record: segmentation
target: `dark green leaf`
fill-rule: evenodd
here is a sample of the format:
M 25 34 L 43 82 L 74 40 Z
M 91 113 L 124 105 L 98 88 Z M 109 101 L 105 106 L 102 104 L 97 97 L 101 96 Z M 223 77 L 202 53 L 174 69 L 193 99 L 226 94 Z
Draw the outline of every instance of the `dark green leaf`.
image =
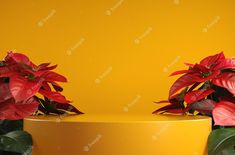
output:
M 0 134 L 4 134 L 12 131 L 18 130 L 22 130 L 23 128 L 23 120 L 0 120 Z
M 32 146 L 32 138 L 30 134 L 24 131 L 13 131 L 3 135 L 0 135 L 0 150 L 6 151 L 15 152 L 21 153 L 25 155 L 29 155 L 31 154 Z
M 235 148 L 234 150 L 235 144 L 235 128 L 224 128 L 222 129 L 217 129 L 212 131 L 208 139 L 208 155 L 231 155 L 235 154 Z

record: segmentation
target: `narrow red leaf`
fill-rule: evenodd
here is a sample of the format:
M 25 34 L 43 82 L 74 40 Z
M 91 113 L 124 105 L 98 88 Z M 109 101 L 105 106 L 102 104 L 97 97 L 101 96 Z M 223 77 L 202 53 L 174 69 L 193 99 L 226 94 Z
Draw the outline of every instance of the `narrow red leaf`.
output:
M 189 92 L 193 91 L 199 84 L 200 86 L 200 82 L 196 82 L 198 83 L 193 84 L 188 91 Z
M 24 102 L 25 103 L 21 102 L 15 103 L 14 99 L 8 100 L 3 103 L 0 104 L 0 120 L 2 119 L 17 120 L 22 119 L 35 113 L 38 107 L 38 103 L 36 99 L 32 97 Z
M 171 104 L 167 105 L 158 109 L 151 113 L 155 114 L 161 112 L 172 110 L 179 109 L 183 110 L 181 109 L 181 105 L 179 104 Z
M 182 114 L 188 111 L 185 109 L 172 109 L 164 111 L 168 113 L 178 114 Z
M 193 68 L 191 69 L 199 73 L 203 72 L 201 73 L 207 73 L 211 70 L 210 69 L 203 65 L 199 64 L 195 64 Z
M 4 74 L 7 74 L 11 72 L 16 72 L 21 70 L 21 68 L 16 64 L 12 64 L 14 65 L 0 66 L 0 76 Z
M 170 74 L 170 76 L 175 76 L 176 75 L 188 73 L 193 72 L 192 70 L 178 70 L 180 71 L 176 71 Z
M 170 99 L 172 95 L 173 95 L 179 90 L 183 88 L 191 85 L 195 82 L 195 78 L 196 78 L 194 74 L 186 74 L 177 79 L 171 87 L 169 93 L 169 97 Z
M 184 101 L 188 104 L 190 104 L 202 99 L 206 97 L 215 91 L 212 89 L 200 89 L 198 90 L 192 91 L 187 93 L 184 97 Z
M 21 76 L 13 76 L 10 78 L 10 82 L 9 85 L 11 93 L 14 98 L 16 102 L 19 102 L 23 100 L 26 100 L 35 95 L 38 91 L 42 85 L 43 80 L 39 79 L 33 81 Z
M 51 91 L 51 89 L 50 85 L 46 82 L 44 81 L 42 84 L 43 89 L 48 90 L 46 91 Z
M 213 73 L 206 77 L 195 77 L 195 81 L 198 82 L 203 82 L 214 79 L 215 78 L 220 74 L 220 70 L 217 70 L 213 72 Z
M 51 82 L 52 85 L 55 90 L 55 91 L 60 92 L 64 91 L 63 90 L 63 89 L 60 85 L 55 82 Z
M 185 62 L 184 64 L 189 67 L 193 68 L 194 66 L 194 64 L 188 63 Z
M 38 64 L 37 70 L 43 69 L 50 65 L 50 63 L 43 63 L 39 65 Z
M 44 81 L 53 82 L 57 81 L 60 82 L 67 82 L 67 79 L 63 76 L 57 73 L 51 71 L 47 73 L 42 77 L 46 80 Z
M 33 74 L 35 76 L 40 77 L 48 72 L 47 70 L 41 70 L 35 71 L 37 70 L 34 71 L 30 69 L 25 69 L 25 71 L 27 71 L 29 73 Z
M 215 124 L 215 125 L 226 126 L 235 126 L 235 104 L 231 102 L 223 101 L 222 101 L 218 103 L 213 110 L 213 116 Z
M 41 89 L 40 88 L 39 93 L 48 98 L 54 101 L 61 103 L 65 103 L 66 104 L 71 102 L 67 100 L 66 99 L 66 98 L 58 92 L 54 92 Z
M 28 65 L 32 67 L 30 68 L 36 68 L 38 66 L 35 64 L 31 61 L 30 60 L 30 65 Z
M 225 59 L 225 57 L 223 53 L 223 52 L 218 53 L 220 54 L 214 54 L 216 55 L 209 56 L 200 61 L 200 64 L 208 68 L 210 68 L 215 65 L 220 61 L 224 59 Z
M 218 65 L 216 65 L 214 69 L 216 70 L 229 69 L 235 69 L 235 58 L 228 58 L 230 59 L 225 59 L 220 61 Z
M 235 73 L 231 72 L 226 72 L 224 73 L 223 73 L 216 78 L 212 80 L 212 83 L 215 85 L 225 88 L 234 95 L 235 95 Z
M 156 103 L 169 103 L 169 100 L 161 100 L 163 101 L 153 102 Z
M 46 67 L 44 68 L 39 69 L 41 70 L 47 70 L 47 71 L 55 69 L 57 66 L 58 65 L 54 65 L 52 66 Z
M 7 56 L 5 57 L 5 61 L 10 64 L 15 63 L 22 63 L 28 65 L 30 65 L 31 64 L 29 59 L 26 55 L 19 53 L 8 52 Z

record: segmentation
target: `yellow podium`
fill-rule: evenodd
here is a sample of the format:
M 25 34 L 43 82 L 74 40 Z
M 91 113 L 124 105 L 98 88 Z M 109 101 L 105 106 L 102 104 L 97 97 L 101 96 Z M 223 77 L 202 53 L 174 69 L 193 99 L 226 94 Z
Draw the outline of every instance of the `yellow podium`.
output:
M 209 117 L 197 116 L 180 116 L 158 115 L 93 115 L 83 114 L 85 115 L 67 116 L 43 116 L 31 117 L 24 119 L 24 129 L 33 135 L 33 155 L 207 155 L 207 139 L 211 129 L 211 120 Z

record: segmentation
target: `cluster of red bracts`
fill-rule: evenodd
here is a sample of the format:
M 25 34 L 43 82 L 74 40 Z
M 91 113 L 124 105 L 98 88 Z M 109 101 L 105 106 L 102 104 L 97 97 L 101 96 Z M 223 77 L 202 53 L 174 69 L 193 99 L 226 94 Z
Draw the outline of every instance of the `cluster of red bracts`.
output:
M 13 120 L 20 119 L 33 114 L 39 109 L 42 113 L 48 114 L 53 113 L 58 114 L 62 114 L 68 111 L 78 113 L 82 113 L 69 103 L 71 102 L 65 98 L 61 93 L 64 89 L 56 82 L 67 82 L 67 79 L 63 76 L 51 70 L 55 69 L 58 65 L 50 66 L 50 63 L 43 63 L 39 65 L 35 65 L 27 56 L 20 53 L 9 52 L 3 61 L 0 61 L 0 119 L 9 119 Z M 43 96 L 43 99 L 38 97 L 39 96 Z
M 203 114 L 213 115 L 215 125 L 226 126 L 235 126 L 235 62 L 235 58 L 225 58 L 223 52 L 220 53 L 215 55 L 209 56 L 201 60 L 199 64 L 193 64 L 185 63 L 190 68 L 187 70 L 183 70 L 177 71 L 171 74 L 171 76 L 175 75 L 184 74 L 178 78 L 170 88 L 168 100 L 157 102 L 158 103 L 171 103 L 153 112 L 154 113 L 164 112 L 171 113 L 193 113 L 196 111 Z

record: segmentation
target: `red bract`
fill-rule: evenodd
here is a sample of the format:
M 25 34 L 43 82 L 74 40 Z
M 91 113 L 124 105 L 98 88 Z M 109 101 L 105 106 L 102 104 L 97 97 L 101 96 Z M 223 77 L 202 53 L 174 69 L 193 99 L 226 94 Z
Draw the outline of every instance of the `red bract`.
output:
M 187 93 L 184 97 L 184 101 L 188 104 L 190 104 L 202 99 L 203 99 L 215 91 L 212 89 L 198 89 L 200 90 L 191 91 Z
M 221 62 L 220 61 L 225 59 L 225 57 L 223 53 L 223 52 L 220 53 L 215 55 L 209 56 L 200 61 L 200 65 L 204 66 L 209 69 L 213 70 L 216 65 L 219 65 L 217 64 Z
M 0 61 L 0 119 L 21 119 L 34 113 L 38 110 L 45 114 L 55 113 L 59 114 L 69 112 L 82 113 L 70 104 L 69 105 L 70 101 L 65 98 L 60 92 L 64 89 L 55 82 L 67 82 L 67 79 L 63 76 L 55 72 L 51 71 L 57 67 L 57 65 L 51 66 L 49 67 L 50 63 L 43 63 L 39 65 L 34 64 L 25 54 L 9 52 L 5 58 L 4 61 Z M 44 96 L 44 99 L 41 99 L 35 95 L 39 93 Z M 55 109 L 51 112 L 51 107 L 58 108 L 59 110 Z M 67 109 L 72 106 L 71 110 Z M 45 108 L 41 111 L 42 107 Z
M 235 125 L 235 86 L 235 59 L 231 58 L 225 58 L 223 52 L 207 57 L 201 60 L 200 63 L 193 64 L 189 63 L 184 63 L 190 68 L 187 70 L 180 70 L 172 73 L 171 76 L 182 74 L 173 84 L 170 89 L 169 93 L 168 100 L 162 101 L 157 103 L 164 103 L 168 102 L 170 105 L 165 106 L 153 112 L 154 113 L 166 112 L 169 113 L 193 113 L 196 111 L 200 114 L 213 115 L 216 125 L 220 125 L 227 126 Z M 177 92 L 183 90 L 179 93 Z
M 38 102 L 36 99 L 36 98 L 33 97 L 29 99 L 28 100 L 16 103 L 13 98 L 4 102 L 0 103 L 0 119 L 5 119 L 16 120 L 21 119 L 28 116 L 33 114 L 38 108 L 39 103 Z
M 33 96 L 38 92 L 42 85 L 42 80 L 37 79 L 37 81 L 35 77 L 35 80 L 31 80 L 27 78 L 23 77 L 20 75 L 12 75 L 14 76 L 10 76 L 10 81 L 9 83 L 10 91 L 16 102 L 24 101 Z
M 235 124 L 235 104 L 231 102 L 224 101 L 220 101 L 222 102 L 219 102 L 213 110 L 213 116 L 215 123 L 215 125 L 228 126 L 234 126 Z
M 20 64 L 30 65 L 31 63 L 28 57 L 23 54 L 19 53 L 17 53 L 9 52 L 5 58 L 6 63 L 11 64 L 19 63 Z
M 235 95 L 235 73 L 231 72 L 227 72 L 223 73 L 219 76 L 212 80 L 212 83 L 215 85 L 226 88 L 226 89 L 234 95 Z

